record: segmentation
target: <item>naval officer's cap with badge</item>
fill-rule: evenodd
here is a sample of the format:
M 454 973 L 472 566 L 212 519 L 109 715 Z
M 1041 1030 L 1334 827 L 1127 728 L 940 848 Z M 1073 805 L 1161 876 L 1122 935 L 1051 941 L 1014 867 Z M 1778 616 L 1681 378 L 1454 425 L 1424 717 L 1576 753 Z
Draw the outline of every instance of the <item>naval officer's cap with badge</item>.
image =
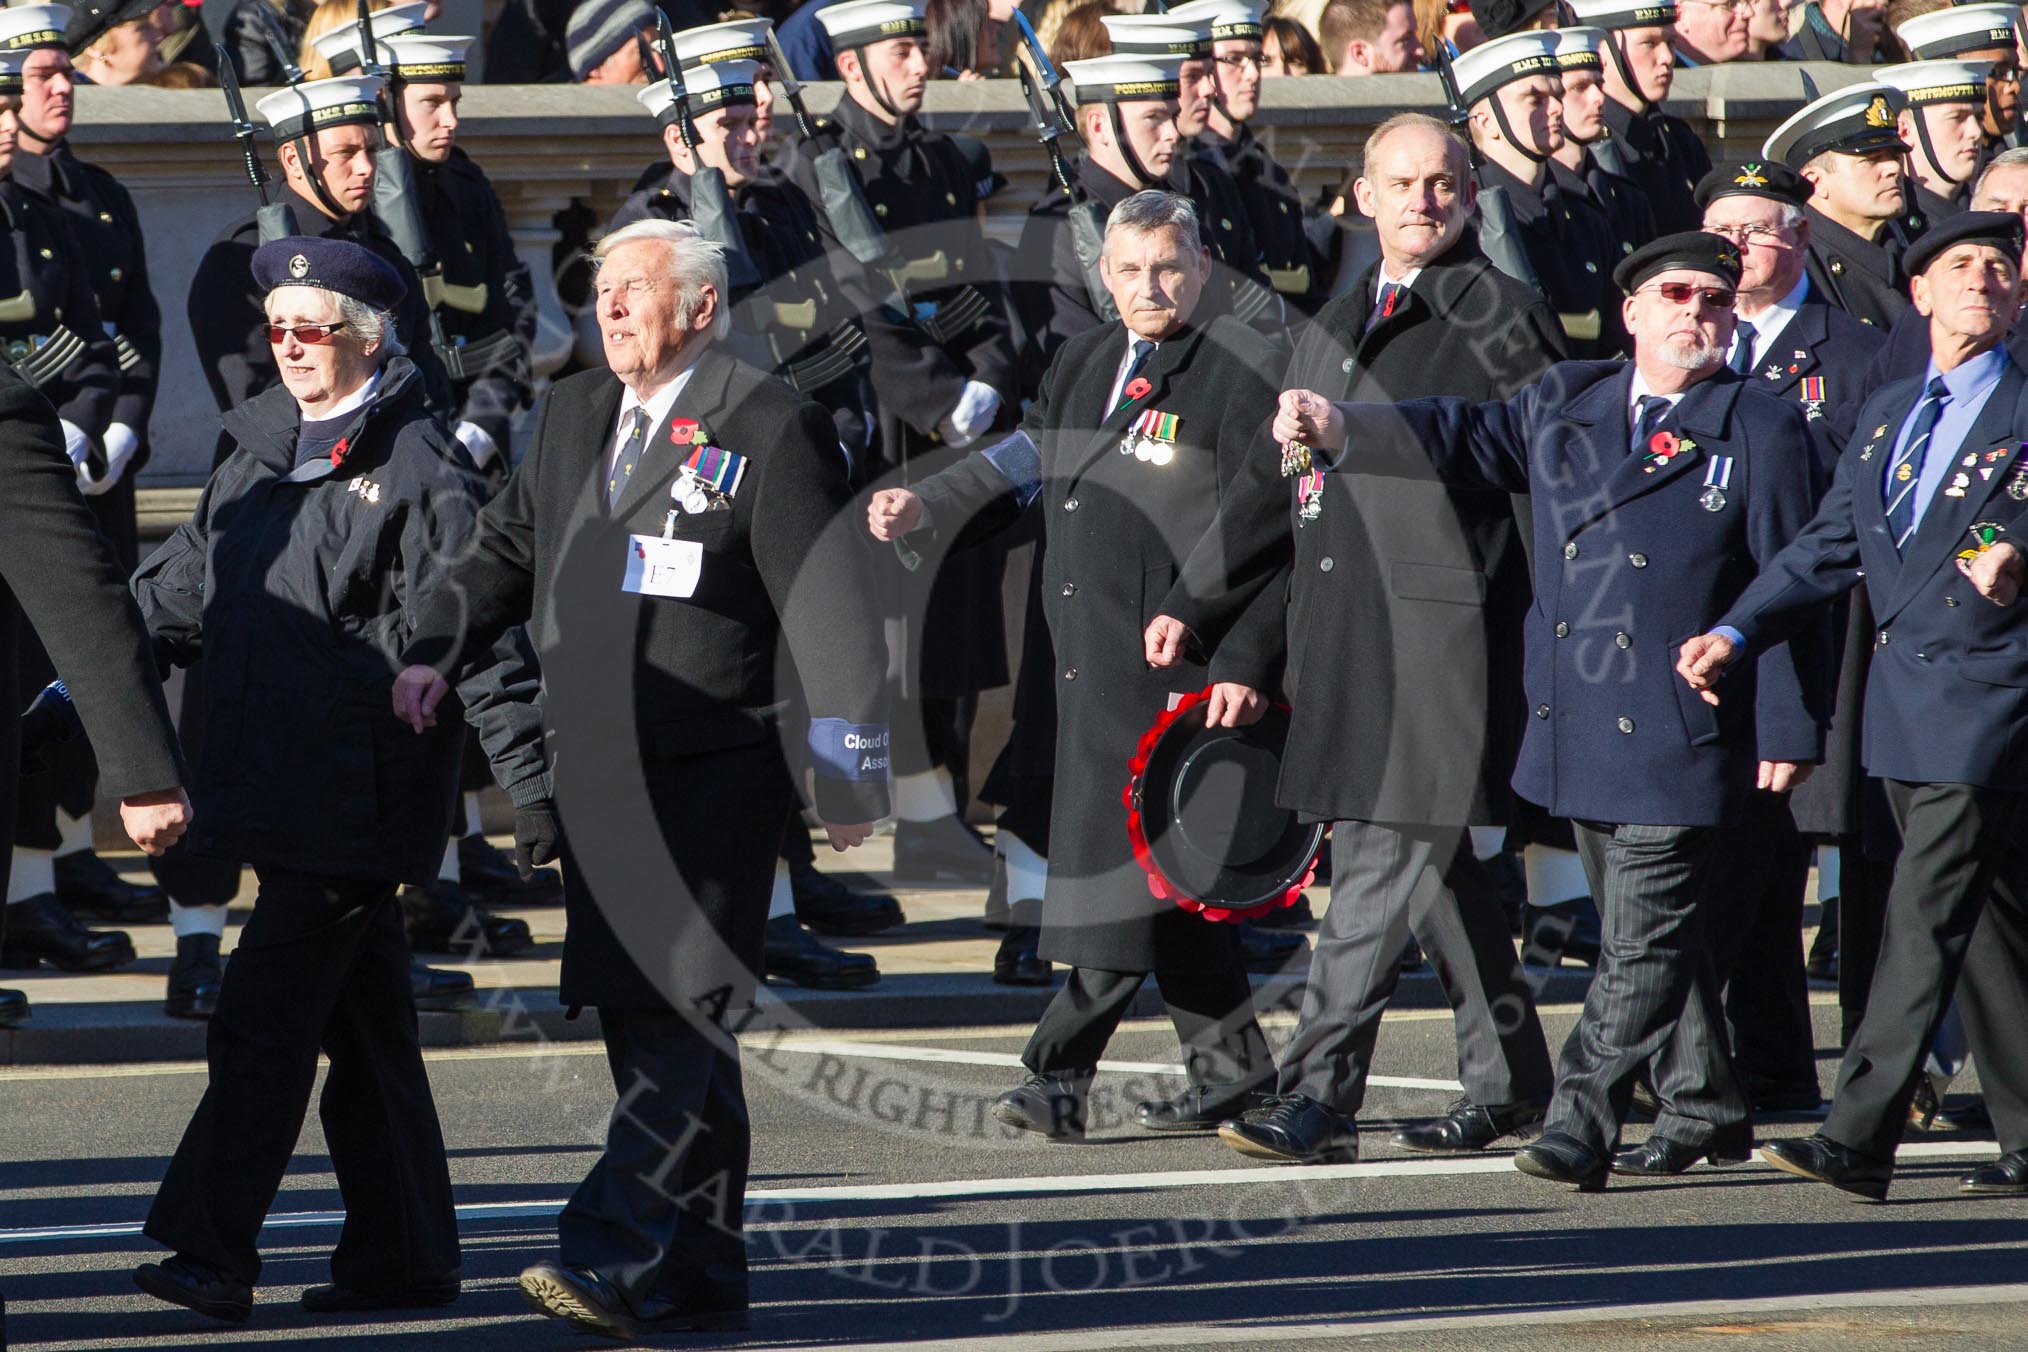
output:
M 2014 4 L 1982 3 L 1948 7 L 1909 18 L 1894 33 L 1916 62 L 1954 58 L 1970 53 L 2015 48 L 2021 9 Z
M 1887 151 L 1905 154 L 1907 147 L 1897 132 L 1897 116 L 1906 103 L 1900 91 L 1868 82 L 1847 86 L 1808 103 L 1775 128 L 1763 145 L 1763 157 L 1799 171 L 1821 154 L 1836 153 L 1862 156 Z

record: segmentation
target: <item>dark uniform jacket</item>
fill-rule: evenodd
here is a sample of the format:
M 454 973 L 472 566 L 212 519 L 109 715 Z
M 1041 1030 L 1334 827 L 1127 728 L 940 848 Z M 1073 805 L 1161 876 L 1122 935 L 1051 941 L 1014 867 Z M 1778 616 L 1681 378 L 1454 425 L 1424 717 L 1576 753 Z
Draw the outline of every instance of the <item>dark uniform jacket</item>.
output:
M 1757 760 L 1818 761 L 1826 686 L 1820 639 L 1771 653 L 1739 677 L 1741 688 L 1717 708 L 1705 703 L 1673 671 L 1681 640 L 1705 631 L 1806 523 L 1819 494 L 1802 413 L 1747 391 L 1745 380 L 1723 370 L 1686 391 L 1668 424 L 1693 445 L 1651 471 L 1649 456 L 1630 452 L 1630 363 L 1567 363 L 1503 404 L 1432 398 L 1399 405 L 1346 404 L 1351 435 L 1341 468 L 1393 476 L 1436 473 L 1448 483 L 1530 493 L 1534 500 L 1535 600 L 1526 635 L 1527 727 L 1512 787 L 1556 816 L 1614 824 L 1705 826 L 1735 822 L 1755 785 Z M 1705 506 L 1706 481 L 1730 475 L 1715 511 Z
M 1948 495 L 1955 478 L 1945 478 L 1904 549 L 1896 550 L 1886 518 L 1883 483 L 1899 432 L 1922 392 L 1922 376 L 1882 388 L 1866 402 L 1829 494 L 1804 534 L 1772 561 L 1719 621 L 1744 635 L 1747 653 L 1758 652 L 1821 612 L 1827 602 L 1864 581 L 1876 628 L 1864 699 L 1863 763 L 1870 775 L 1903 781 L 1961 783 L 2021 793 L 2028 785 L 2028 633 L 2019 607 L 1998 607 L 1982 600 L 1956 567 L 1958 553 L 1976 546 L 1969 529 L 1977 522 L 1997 523 L 2012 541 L 2028 530 L 2028 460 L 2021 448 L 2028 431 L 2028 368 L 2011 352 L 2004 373 L 1964 441 L 1956 447 L 1932 446 L 1930 455 L 1948 453 L 1965 483 L 1961 497 Z M 1734 699 L 1729 676 L 1718 689 L 1722 700 Z
M 1903 178 L 1902 185 L 1907 208 L 1897 223 L 1905 239 L 1916 240 L 1929 229 L 1968 209 L 1969 191 L 1962 191 L 1954 198 L 1943 198 L 1909 175 Z
M 1237 555 L 1241 540 L 1211 530 L 1242 464 L 1265 449 L 1261 434 L 1275 400 L 1271 357 L 1260 337 L 1229 315 L 1183 331 L 1159 345 L 1140 371 L 1148 389 L 1113 410 L 1105 407 L 1127 347 L 1127 329 L 1117 324 L 1080 335 L 1061 348 L 1021 426 L 1040 455 L 1016 456 L 1006 442 L 919 485 L 931 529 L 958 541 L 1003 528 L 1026 507 L 1040 514 L 1047 551 L 1041 592 L 1056 655 L 1057 763 L 1041 952 L 1057 961 L 1114 971 L 1213 968 L 1228 960 L 1233 927 L 1209 925 L 1152 894 L 1131 849 L 1121 795 L 1138 740 L 1178 696 L 1224 680 L 1271 691 L 1278 666 L 1281 624 L 1276 572 L 1258 571 L 1239 583 L 1216 562 Z M 1194 608 L 1179 579 L 1185 574 L 1252 590 L 1233 625 L 1203 635 L 1203 649 L 1175 668 L 1153 672 L 1143 660 L 1143 630 L 1157 614 L 1186 614 Z M 1150 411 L 1175 415 L 1173 458 L 1161 465 L 1120 449 L 1137 420 Z
M 1289 317 L 1262 265 L 1264 256 L 1250 224 L 1249 208 L 1241 187 L 1224 166 L 1222 157 L 1205 152 L 1195 141 L 1179 145 L 1169 178 L 1172 189 L 1189 197 L 1197 209 L 1203 242 L 1212 251 L 1220 307 L 1238 316 L 1274 343 L 1285 342 Z
M 209 386 L 221 412 L 235 407 L 280 383 L 271 347 L 265 336 L 264 296 L 252 281 L 251 260 L 260 243 L 257 220 L 251 213 L 223 231 L 205 251 L 193 275 L 187 310 L 194 343 Z M 328 239 L 343 239 L 374 251 L 398 271 L 408 288 L 395 311 L 397 333 L 423 380 L 423 389 L 433 411 L 444 417 L 455 412 L 447 378 L 429 343 L 428 314 L 416 273 L 367 211 L 341 221 L 332 220 L 292 190 L 284 190 L 281 198 L 291 206 L 299 232 Z M 231 449 L 222 443 L 218 451 L 221 459 Z
M 511 416 L 532 402 L 531 346 L 537 327 L 537 304 L 529 266 L 517 255 L 501 202 L 482 170 L 457 147 L 442 166 L 413 160 L 421 216 L 439 258 L 446 299 L 435 307 L 448 344 L 472 354 L 491 353 L 491 360 L 468 359 L 463 378 L 452 383 L 454 419 L 471 422 L 492 437 L 500 456 L 488 469 L 508 464 Z
M 193 853 L 328 877 L 421 883 L 435 878 L 457 793 L 460 738 L 455 708 L 421 736 L 393 717 L 389 689 L 413 620 L 412 604 L 468 546 L 488 487 L 428 415 L 412 364 L 396 356 L 384 367 L 380 385 L 342 440 L 343 452 L 296 467 L 299 406 L 280 385 L 224 415 L 225 430 L 237 449 L 212 475 L 194 513 L 137 572 L 133 586 L 164 669 L 204 661 L 204 738 L 192 793 L 197 815 L 188 839 Z M 523 802 L 545 796 L 532 663 L 526 651 L 473 672 L 458 686 L 504 785 Z
M 1077 257 L 1067 217 L 1070 199 L 1054 184 L 1030 210 L 1017 249 L 1018 279 L 1013 291 L 1027 341 L 1020 356 L 1024 390 L 1036 387 L 1066 340 L 1098 326 L 1101 322 L 1092 300 L 1091 285 Z M 1086 157 L 1076 163 L 1077 184 L 1104 215 L 1138 191 Z
M 1900 266 L 1899 238 L 1890 225 L 1878 242 L 1864 239 L 1812 207 L 1807 209 L 1810 231 L 1807 270 L 1814 290 L 1824 299 L 1860 321 L 1886 330 L 1909 308 L 1907 280 Z
M 17 630 L 31 624 L 71 694 L 97 757 L 101 789 L 111 799 L 175 788 L 186 778 L 148 639 L 120 568 L 78 491 L 55 414 L 45 399 L 10 369 L 0 365 L 0 480 L 8 486 L 0 507 L 0 689 L 13 690 Z M 0 721 L 0 820 L 14 821 L 19 720 L 12 717 Z M 0 862 L 11 856 L 12 834 L 0 848 Z
M 1521 526 L 1506 492 L 1449 486 L 1426 479 L 1324 476 L 1308 484 L 1281 477 L 1278 456 L 1265 453 L 1244 466 L 1233 506 L 1265 500 L 1269 517 L 1227 532 L 1294 547 L 1286 629 L 1292 722 L 1276 801 L 1313 819 L 1461 825 L 1504 821 L 1524 714 L 1519 655 L 1531 588 Z M 1422 270 L 1389 316 L 1369 327 L 1379 267 L 1368 267 L 1355 290 L 1328 303 L 1299 341 L 1282 388 L 1313 389 L 1334 400 L 1386 403 L 1442 391 L 1477 403 L 1511 396 L 1562 356 L 1562 333 L 1541 297 L 1491 266 L 1468 233 L 1447 254 Z M 1177 615 L 1197 629 L 1205 616 Z
M 104 333 L 92 287 L 89 267 L 64 211 L 37 199 L 11 179 L 0 181 L 0 222 L 6 230 L 5 248 L 0 248 L 0 352 L 19 374 L 29 377 L 62 416 L 96 440 L 109 424 L 116 393 L 117 361 L 111 340 Z
M 477 544 L 426 602 L 407 660 L 444 666 L 525 620 L 543 663 L 547 736 L 566 841 L 568 924 L 560 992 L 565 1004 L 666 1009 L 665 989 L 697 995 L 730 986 L 741 1003 L 759 972 L 769 884 L 793 797 L 784 742 L 803 742 L 800 720 L 783 718 L 799 690 L 783 651 L 800 674 L 818 757 L 815 808 L 827 821 L 860 823 L 886 814 L 883 649 L 863 524 L 845 515 L 850 493 L 828 413 L 778 381 L 709 347 L 701 356 L 612 511 L 605 490 L 624 387 L 608 371 L 585 372 L 558 383 L 545 398 L 530 449 L 506 488 L 483 510 Z M 671 439 L 677 419 L 691 419 L 711 445 L 748 458 L 728 511 L 678 511 L 670 493 L 689 448 Z M 622 591 L 632 534 L 659 536 L 663 531 L 702 550 L 694 594 L 684 599 Z M 636 870 L 655 885 L 624 886 L 610 870 Z M 846 766 L 836 756 L 846 734 L 864 743 Z M 698 912 L 709 925 L 708 937 L 684 922 Z M 685 889 L 699 911 L 682 910 Z
M 1638 113 L 1611 97 L 1604 104 L 1604 114 L 1617 162 L 1606 166 L 1633 180 L 1648 198 L 1660 234 L 1700 229 L 1703 214 L 1695 199 L 1695 186 L 1713 166 L 1701 139 L 1686 121 L 1655 108 Z
M 1480 165 L 1477 173 L 1481 191 L 1498 191 L 1509 203 L 1519 240 L 1552 308 L 1556 311 L 1570 352 L 1586 358 L 1618 354 L 1627 347 L 1620 295 L 1610 276 L 1622 254 L 1605 214 L 1587 195 L 1568 195 L 1547 175 L 1539 185 L 1528 185 L 1490 160 Z
M 1322 259 L 1317 256 L 1307 232 L 1303 198 L 1288 174 L 1248 125 L 1240 125 L 1234 138 L 1228 141 L 1207 131 L 1194 138 L 1196 149 L 1223 167 L 1239 189 L 1259 257 L 1259 266 L 1279 295 L 1304 313 L 1312 313 L 1329 295 Z
M 1605 169 L 1587 149 L 1580 169 L 1573 170 L 1554 160 L 1548 163 L 1549 173 L 1560 193 L 1587 201 L 1607 222 L 1616 258 L 1625 256 L 1654 238 L 1657 233 L 1652 209 L 1638 185 L 1623 176 Z
M 155 401 L 162 351 L 160 311 L 150 286 L 141 222 L 130 194 L 110 173 L 79 160 L 65 142 L 46 155 L 17 154 L 12 171 L 15 182 L 36 201 L 61 207 L 78 243 L 78 253 L 86 268 L 103 330 L 114 344 L 118 387 L 108 420 L 130 426 L 143 440 L 127 472 L 133 474 L 146 462 L 148 421 Z

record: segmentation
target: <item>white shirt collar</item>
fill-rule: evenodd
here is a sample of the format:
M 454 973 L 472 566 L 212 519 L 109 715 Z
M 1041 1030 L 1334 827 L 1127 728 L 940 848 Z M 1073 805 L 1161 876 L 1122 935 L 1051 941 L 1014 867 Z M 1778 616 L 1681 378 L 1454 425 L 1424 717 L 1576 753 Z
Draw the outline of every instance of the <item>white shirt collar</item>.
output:
M 1122 400 L 1128 369 L 1133 361 L 1136 344 L 1147 341 L 1152 347 L 1147 359 L 1151 362 L 1160 345 L 1160 340 L 1144 339 L 1130 329 L 1125 329 L 1126 339 L 1125 350 L 1116 370 L 1107 407 L 1108 411 L 1117 409 Z
M 1755 330 L 1755 349 L 1748 369 L 1756 367 L 1761 356 L 1767 353 L 1799 309 L 1809 292 L 1809 279 L 1806 272 L 1784 297 L 1751 320 L 1742 318 L 1741 322 L 1751 323 Z
M 383 373 L 382 368 L 376 368 L 364 383 L 354 391 L 323 408 L 314 411 L 299 403 L 299 411 L 304 422 L 327 422 L 345 417 L 368 404 L 375 395 Z
M 608 472 L 616 464 L 634 408 L 646 408 L 647 426 L 651 431 L 667 420 L 679 395 L 696 369 L 694 361 L 644 402 L 631 387 L 625 387 L 608 457 Z
M 1423 269 L 1418 266 L 1408 270 L 1399 278 L 1391 276 L 1387 263 L 1383 258 L 1378 264 L 1376 275 L 1375 300 L 1378 301 L 1380 288 L 1392 282 L 1406 289 L 1412 288 L 1413 283 Z
M 1649 388 L 1639 368 L 1633 366 L 1628 407 L 1630 420 L 1638 415 L 1640 400 L 1644 397 L 1662 398 L 1672 407 L 1683 397 L 1687 390 L 1675 393 L 1664 393 L 1655 391 Z

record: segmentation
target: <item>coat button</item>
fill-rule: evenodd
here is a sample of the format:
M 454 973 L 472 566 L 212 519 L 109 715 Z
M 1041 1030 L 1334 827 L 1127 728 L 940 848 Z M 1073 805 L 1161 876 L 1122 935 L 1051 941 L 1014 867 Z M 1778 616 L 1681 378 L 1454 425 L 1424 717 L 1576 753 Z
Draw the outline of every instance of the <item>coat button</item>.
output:
M 1566 622 L 1559 621 L 1556 625 L 1554 631 L 1556 637 L 1560 639 L 1567 637 L 1570 631 L 1569 626 Z
M 874 209 L 876 216 L 883 219 L 888 215 L 888 209 L 885 204 L 876 203 Z
M 1630 635 L 1622 631 L 1615 634 L 1614 641 L 1616 646 L 1621 649 L 1630 649 L 1632 641 Z
M 1063 504 L 1063 509 L 1067 512 L 1074 512 L 1078 509 L 1079 503 L 1075 497 L 1070 497 L 1065 500 Z
M 1348 357 L 1341 362 L 1341 372 L 1349 374 L 1353 371 L 1355 363 L 1354 358 Z
M 109 270 L 108 275 L 111 281 L 118 282 L 124 279 L 124 271 L 120 267 L 114 267 Z
M 1618 719 L 1617 724 L 1618 730 L 1623 734 L 1631 734 L 1635 729 L 1634 721 L 1630 718 L 1622 716 Z
M 99 220 L 105 224 L 112 224 L 114 219 L 110 212 L 100 211 L 98 215 Z
M 1061 595 L 1065 597 L 1069 597 L 1074 595 L 1077 589 L 1076 584 L 1071 582 L 1065 582 L 1061 589 Z
M 1066 681 L 1074 681 L 1078 675 L 1078 669 L 1074 667 L 1068 667 L 1063 674 Z
M 1535 710 L 1535 716 L 1539 719 L 1547 720 L 1550 715 L 1550 706 L 1545 703 L 1537 706 Z
M 1959 604 L 1956 598 L 1952 597 L 1945 597 L 1944 604 L 1948 607 L 1955 608 Z
M 53 259 L 53 251 L 49 248 L 45 247 L 38 250 L 39 254 L 42 259 L 47 260 Z
M 1885 646 L 1889 641 L 1889 633 L 1884 629 L 1878 632 L 1876 642 L 1876 646 Z
M 867 153 L 864 147 L 855 147 L 853 153 L 855 159 L 862 160 L 867 159 Z
M 1579 555 L 1579 548 L 1575 542 L 1567 542 L 1563 549 L 1563 557 L 1567 560 L 1571 560 L 1576 559 Z
M 1635 552 L 1628 556 L 1629 563 L 1635 568 L 1645 568 L 1648 564 L 1648 557 L 1643 553 Z
M 1328 572 L 1332 570 L 1334 566 L 1334 561 L 1331 557 L 1327 556 L 1321 559 L 1319 563 L 1320 572 Z

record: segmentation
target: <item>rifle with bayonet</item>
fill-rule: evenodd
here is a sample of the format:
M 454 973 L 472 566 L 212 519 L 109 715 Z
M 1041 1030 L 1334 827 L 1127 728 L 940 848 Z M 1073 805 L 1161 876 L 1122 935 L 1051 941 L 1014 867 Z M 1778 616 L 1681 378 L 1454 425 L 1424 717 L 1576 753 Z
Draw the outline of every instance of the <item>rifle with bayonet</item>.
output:
M 1033 132 L 1050 157 L 1053 174 L 1068 200 L 1067 215 L 1075 256 L 1095 313 L 1104 324 L 1118 320 L 1118 311 L 1099 274 L 1099 259 L 1103 249 L 1105 214 L 1103 208 L 1083 191 L 1072 172 L 1071 163 L 1060 144 L 1075 123 L 1075 115 L 1062 92 L 1061 77 L 1025 15 L 1017 8 L 1013 14 L 1022 42 L 1036 69 L 1017 59 L 1016 68 L 1034 123 Z
M 734 291 L 756 287 L 761 280 L 740 228 L 728 184 L 721 169 L 706 164 L 698 153 L 696 132 L 667 13 L 659 7 L 655 11 L 658 23 L 658 42 L 680 138 L 691 159 L 690 205 L 692 222 L 703 237 L 720 246 L 727 269 L 727 283 Z
M 876 219 L 864 195 L 864 188 L 841 147 L 833 144 L 813 155 L 813 170 L 819 188 L 820 206 L 840 241 L 861 266 L 885 268 L 892 264 L 892 244 Z M 775 69 L 793 109 L 803 140 L 814 148 L 821 142 L 804 100 L 801 87 L 771 26 L 766 36 Z
M 261 39 L 282 75 L 284 84 L 294 85 L 304 82 L 305 73 L 295 58 L 295 53 L 275 11 L 266 3 L 241 5 L 238 12 L 252 14 Z
M 264 243 L 298 234 L 297 226 L 291 209 L 286 202 L 270 202 L 268 188 L 270 180 L 261 160 L 257 144 L 258 128 L 250 119 L 227 49 L 220 43 L 216 48 L 221 86 L 227 103 L 233 134 L 240 146 L 247 175 L 261 202 L 256 214 L 259 242 Z

